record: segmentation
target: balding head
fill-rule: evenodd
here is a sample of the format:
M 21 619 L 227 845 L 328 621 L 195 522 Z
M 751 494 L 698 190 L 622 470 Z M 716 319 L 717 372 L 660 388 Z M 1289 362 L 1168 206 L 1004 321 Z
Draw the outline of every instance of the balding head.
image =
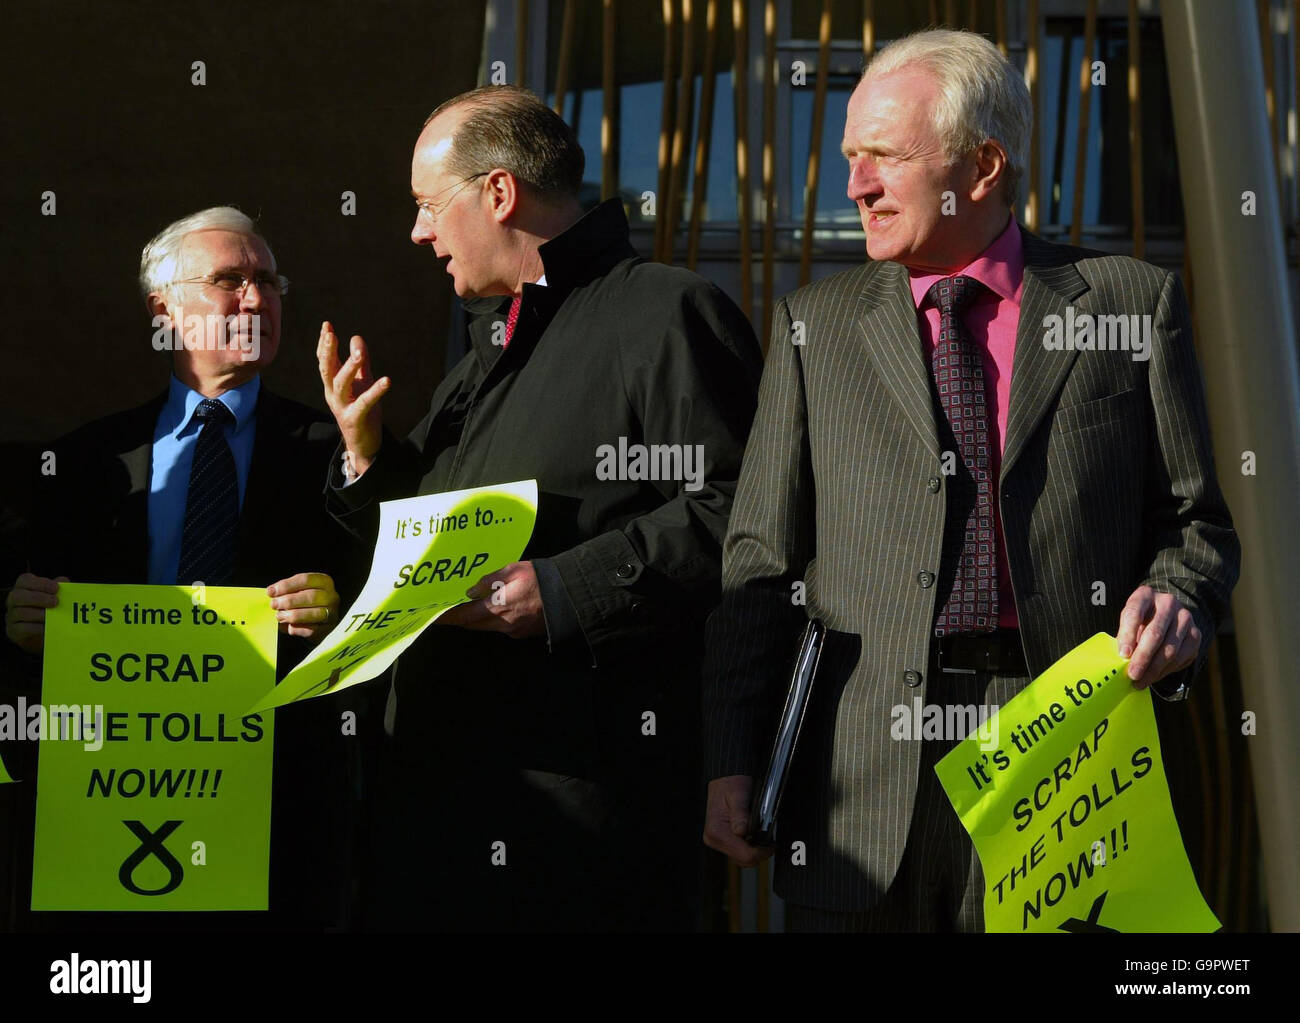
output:
M 455 124 L 445 166 L 456 177 L 466 177 L 496 168 L 507 170 L 541 200 L 556 205 L 577 201 L 585 164 L 585 156 L 570 126 L 531 92 L 517 86 L 486 86 L 458 95 L 440 105 L 426 120 L 425 126 Z

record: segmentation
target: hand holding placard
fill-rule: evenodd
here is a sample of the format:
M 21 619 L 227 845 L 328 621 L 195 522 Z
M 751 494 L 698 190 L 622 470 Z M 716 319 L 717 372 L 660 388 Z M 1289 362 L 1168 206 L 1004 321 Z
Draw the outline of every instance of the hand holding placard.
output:
M 251 710 L 256 712 L 336 691 L 377 677 L 443 612 L 470 599 L 466 592 L 484 575 L 520 558 L 529 540 L 536 518 L 537 482 L 530 480 L 385 502 L 381 505 L 379 535 L 369 576 L 361 594 L 322 643 Z

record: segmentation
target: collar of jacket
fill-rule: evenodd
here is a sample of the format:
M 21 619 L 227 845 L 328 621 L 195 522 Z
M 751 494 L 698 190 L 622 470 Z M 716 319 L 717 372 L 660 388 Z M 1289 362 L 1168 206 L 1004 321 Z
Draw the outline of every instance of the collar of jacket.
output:
M 538 252 L 543 264 L 548 289 L 556 289 L 556 294 L 561 294 L 606 273 L 620 261 L 638 255 L 629 242 L 629 226 L 620 198 L 611 198 L 596 206 L 563 232 L 539 246 Z
M 538 250 L 547 282 L 545 286 L 525 283 L 519 324 L 509 350 L 522 351 L 531 348 L 571 290 L 601 277 L 621 261 L 639 256 L 629 240 L 629 226 L 620 198 L 611 198 L 594 207 L 563 232 L 540 245 Z M 501 354 L 500 346 L 492 343 L 491 320 L 506 318 L 512 299 L 509 295 L 466 301 L 465 310 L 481 324 L 470 328 L 472 347 L 483 370 L 486 374 Z

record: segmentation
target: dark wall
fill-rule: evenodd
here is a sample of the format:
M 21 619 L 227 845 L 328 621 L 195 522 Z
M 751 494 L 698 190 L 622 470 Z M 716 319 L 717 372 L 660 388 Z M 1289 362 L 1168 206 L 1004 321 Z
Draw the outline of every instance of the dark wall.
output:
M 442 371 L 451 290 L 431 251 L 411 245 L 410 154 L 423 119 L 440 101 L 475 84 L 483 27 L 484 3 L 422 0 L 276 0 L 194 3 L 16 0 L 0 16 L 0 58 L 4 289 L 9 301 L 2 336 L 4 399 L 0 404 L 0 442 L 9 453 L 50 439 L 87 420 L 143 401 L 166 385 L 167 361 L 150 346 L 151 327 L 135 282 L 142 245 L 168 222 L 209 205 L 235 204 L 259 222 L 292 286 L 285 300 L 281 352 L 264 379 L 280 392 L 324 409 L 313 351 L 321 319 L 330 318 L 342 333 L 362 333 L 373 348 L 377 372 L 392 374 L 396 386 L 386 401 L 389 423 L 405 431 L 419 418 Z M 356 192 L 356 216 L 341 215 L 341 192 Z M 57 215 L 41 215 L 41 193 L 56 193 Z M 206 64 L 206 85 L 192 85 L 192 62 Z M 2 504 L 22 504 L 20 495 L 9 493 Z

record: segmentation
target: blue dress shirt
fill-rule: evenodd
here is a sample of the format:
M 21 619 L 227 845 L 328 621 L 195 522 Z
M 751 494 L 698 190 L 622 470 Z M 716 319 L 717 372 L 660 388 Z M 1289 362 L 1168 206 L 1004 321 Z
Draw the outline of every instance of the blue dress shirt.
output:
M 170 382 L 169 394 L 157 420 L 153 438 L 148 506 L 149 582 L 153 584 L 176 584 L 190 475 L 195 448 L 202 425 L 193 414 L 204 397 L 173 376 Z M 236 420 L 223 428 L 235 461 L 240 509 L 244 498 L 253 453 L 255 430 L 255 410 L 260 387 L 260 377 L 255 376 L 249 382 L 219 396 Z

